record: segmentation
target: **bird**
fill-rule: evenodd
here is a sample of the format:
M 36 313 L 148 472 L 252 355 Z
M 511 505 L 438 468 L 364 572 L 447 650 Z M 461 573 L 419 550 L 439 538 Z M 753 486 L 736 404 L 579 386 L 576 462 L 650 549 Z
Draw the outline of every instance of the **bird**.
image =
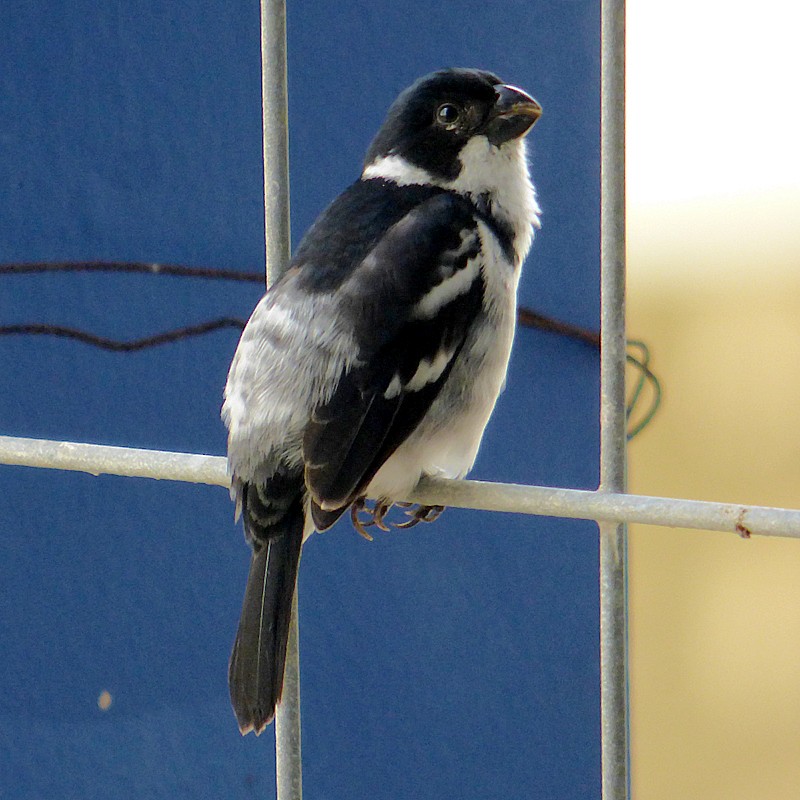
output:
M 422 477 L 464 478 L 473 466 L 484 431 L 505 382 L 516 321 L 516 297 L 521 268 L 539 225 L 540 210 L 529 171 L 525 136 L 543 112 L 530 94 L 481 69 L 447 68 L 425 75 L 399 94 L 368 149 L 359 178 L 334 199 L 305 233 L 283 275 L 266 291 L 243 330 L 226 379 L 222 416 L 228 431 L 228 466 L 236 519 L 241 519 L 252 552 L 243 605 L 229 666 L 229 693 L 240 731 L 261 733 L 273 718 L 281 698 L 291 611 L 303 543 L 311 533 L 328 530 L 348 509 L 355 528 L 368 538 L 370 524 L 388 531 L 385 516 L 394 503 L 403 506 Z M 408 509 L 406 526 L 434 520 L 444 510 L 440 505 Z

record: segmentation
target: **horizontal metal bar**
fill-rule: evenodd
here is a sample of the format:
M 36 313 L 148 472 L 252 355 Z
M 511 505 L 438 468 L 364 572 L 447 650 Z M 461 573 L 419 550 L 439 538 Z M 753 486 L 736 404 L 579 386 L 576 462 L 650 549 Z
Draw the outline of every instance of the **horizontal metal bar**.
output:
M 767 535 L 800 538 L 800 511 L 796 510 L 627 494 L 602 491 L 592 491 L 472 481 L 458 481 L 437 479 L 425 481 L 418 486 L 409 501 L 485 510 L 593 520 L 600 522 L 639 523 L 662 526 L 733 532 L 745 538 L 751 535 Z
M 223 486 L 230 487 L 225 457 L 123 447 L 4 436 L 0 436 L 0 464 L 47 468 L 84 472 L 97 476 L 105 474 L 129 477 L 139 477 Z
M 506 512 L 611 522 L 640 523 L 660 526 L 731 532 L 743 537 L 758 535 L 800 538 L 800 510 L 628 494 L 463 480 L 425 479 L 415 490 L 409 501 L 427 504 Z M 0 436 L 0 464 L 80 471 L 95 475 L 106 474 L 229 486 L 225 457 L 14 437 Z

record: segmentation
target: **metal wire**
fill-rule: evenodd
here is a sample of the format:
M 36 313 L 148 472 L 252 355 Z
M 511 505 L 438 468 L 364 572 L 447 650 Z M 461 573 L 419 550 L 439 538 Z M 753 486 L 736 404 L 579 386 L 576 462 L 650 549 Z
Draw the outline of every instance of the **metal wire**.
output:
M 290 257 L 290 197 L 289 178 L 286 10 L 285 0 L 261 0 L 261 53 L 266 270 L 267 286 L 278 279 L 288 266 Z M 289 632 L 281 703 L 276 712 L 275 727 L 276 781 L 277 800 L 302 800 L 302 776 L 300 698 L 298 607 L 297 586 L 295 588 Z
M 638 374 L 635 382 L 635 386 L 627 403 L 626 411 L 628 427 L 627 438 L 629 442 L 649 425 L 660 407 L 662 395 L 662 390 L 660 381 L 650 368 L 651 357 L 649 349 L 644 341 L 628 339 L 627 363 L 632 365 Z M 642 397 L 645 385 L 650 385 L 651 398 L 646 409 L 637 422 L 634 418 Z M 634 355 L 631 351 L 639 351 L 640 355 Z
M 626 424 L 625 379 L 626 351 L 625 324 L 625 75 L 625 0 L 601 0 L 601 376 L 600 491 L 620 493 L 626 489 Z M 627 630 L 628 620 L 627 584 L 627 531 L 624 522 L 600 522 L 600 632 L 602 796 L 605 800 L 626 800 L 630 797 Z
M 290 252 L 290 199 L 288 133 L 288 114 L 286 15 L 285 0 L 261 0 L 262 115 L 264 179 L 266 267 L 268 284 L 274 282 L 288 267 Z
M 800 510 L 626 494 L 603 490 L 592 491 L 462 480 L 428 479 L 420 484 L 407 500 L 415 503 L 620 523 L 640 523 L 660 526 L 723 531 L 745 538 L 756 535 L 800 538 Z M 0 464 L 76 471 L 97 475 L 103 474 L 189 482 L 228 487 L 229 479 L 225 457 L 47 440 L 0 436 Z
M 153 262 L 81 261 L 69 261 L 65 262 L 26 262 L 8 263 L 0 265 L 0 276 L 14 276 L 49 273 L 72 273 L 76 272 L 141 274 L 148 275 L 198 278 L 203 279 L 263 283 L 263 277 L 261 273 L 205 267 L 194 267 Z

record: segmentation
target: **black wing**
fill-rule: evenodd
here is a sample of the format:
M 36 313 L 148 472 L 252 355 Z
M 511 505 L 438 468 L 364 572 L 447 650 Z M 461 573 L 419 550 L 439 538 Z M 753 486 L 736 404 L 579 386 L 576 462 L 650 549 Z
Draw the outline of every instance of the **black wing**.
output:
M 345 318 L 352 321 L 359 348 L 357 365 L 342 377 L 330 401 L 316 409 L 303 441 L 307 485 L 310 490 L 315 523 L 320 530 L 330 525 L 365 489 L 383 463 L 417 426 L 445 383 L 472 323 L 481 311 L 484 287 L 481 269 L 480 243 L 474 207 L 459 196 L 442 193 L 421 202 L 387 230 L 373 248 L 337 288 L 337 301 Z

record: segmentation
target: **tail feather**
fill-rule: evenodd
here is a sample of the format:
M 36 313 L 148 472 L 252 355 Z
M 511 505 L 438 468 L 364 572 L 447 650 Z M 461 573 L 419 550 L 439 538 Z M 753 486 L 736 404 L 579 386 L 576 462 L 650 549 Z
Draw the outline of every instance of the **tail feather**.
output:
M 232 705 L 242 734 L 254 731 L 258 736 L 271 721 L 281 697 L 292 604 L 295 591 L 304 526 L 303 497 L 299 492 L 286 506 L 279 518 L 272 517 L 265 525 L 253 514 L 249 514 L 247 492 L 244 496 L 245 528 L 253 546 L 253 551 L 240 620 L 229 666 L 229 686 Z M 261 510 L 263 497 L 255 500 Z

